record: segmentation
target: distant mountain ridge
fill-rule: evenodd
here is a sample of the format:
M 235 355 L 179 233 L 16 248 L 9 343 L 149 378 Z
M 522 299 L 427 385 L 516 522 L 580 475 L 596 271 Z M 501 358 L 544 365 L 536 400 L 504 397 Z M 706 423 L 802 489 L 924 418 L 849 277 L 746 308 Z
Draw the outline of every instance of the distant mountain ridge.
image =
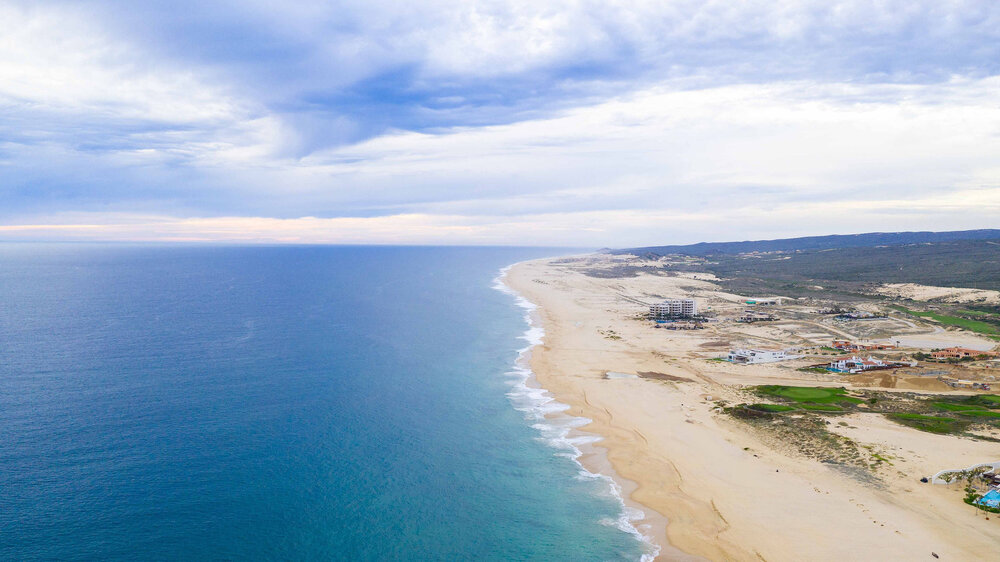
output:
M 981 229 L 977 230 L 937 232 L 924 231 L 914 232 L 880 232 L 849 235 L 838 235 L 816 236 L 783 239 L 733 242 L 705 242 L 687 245 L 671 245 L 621 249 L 612 251 L 617 254 L 629 253 L 640 255 L 652 254 L 659 255 L 678 254 L 694 256 L 706 256 L 716 254 L 727 254 L 731 255 L 754 252 L 817 250 L 946 242 L 966 240 L 1000 240 L 1000 229 Z

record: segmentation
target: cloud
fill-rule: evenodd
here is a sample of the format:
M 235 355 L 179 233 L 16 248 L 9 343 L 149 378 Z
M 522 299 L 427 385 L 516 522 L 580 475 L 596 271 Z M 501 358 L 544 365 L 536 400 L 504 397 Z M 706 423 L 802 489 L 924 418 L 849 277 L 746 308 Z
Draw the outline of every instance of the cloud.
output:
M 501 225 L 536 229 L 544 241 L 570 243 L 574 224 L 596 245 L 661 242 L 657 219 L 685 223 L 726 207 L 785 209 L 792 224 L 796 206 L 824 205 L 838 226 L 857 223 L 842 202 L 897 201 L 897 211 L 927 222 L 926 229 L 952 223 L 951 207 L 919 207 L 905 203 L 940 195 L 967 209 L 962 198 L 993 197 L 1000 180 L 998 169 L 1000 7 L 991 2 L 692 2 L 581 2 L 465 2 L 299 2 L 279 10 L 265 2 L 136 2 L 124 11 L 118 2 L 8 2 L 0 13 L 0 224 L 21 224 L 44 216 L 161 216 L 172 224 L 185 217 L 292 220 L 375 221 L 388 217 L 423 217 L 394 224 L 413 229 L 413 240 L 434 239 L 428 227 L 456 242 L 503 238 Z M 715 226 L 722 237 L 747 237 L 765 227 L 738 215 Z M 116 236 L 139 235 L 137 230 L 92 230 Z M 299 225 L 316 237 L 323 229 Z
M 752 222 L 761 225 L 754 234 L 765 239 L 815 234 L 817 224 L 827 224 L 826 233 L 851 233 L 865 230 L 865 225 L 878 224 L 880 230 L 916 230 L 924 228 L 925 221 L 932 219 L 946 229 L 962 229 L 971 224 L 988 225 L 1000 211 L 1000 187 L 908 198 L 799 202 L 763 202 L 689 210 L 651 209 L 591 210 L 572 212 L 549 212 L 530 215 L 457 215 L 414 213 L 365 217 L 342 217 L 334 218 L 300 217 L 284 219 L 268 217 L 197 217 L 187 218 L 151 215 L 103 214 L 73 214 L 42 217 L 35 223 L 0 225 L 0 236 L 13 240 L 45 240 L 50 239 L 236 243 L 439 244 L 538 245 L 542 241 L 547 244 L 581 247 L 602 247 L 611 235 L 617 239 L 619 247 L 649 243 L 651 233 L 676 243 L 729 240 L 724 224 Z
M 305 159 L 268 158 L 268 141 L 280 131 L 259 123 L 236 141 L 189 154 L 189 167 L 175 168 L 156 153 L 106 155 L 104 171 L 118 176 L 120 188 L 100 190 L 108 200 L 89 200 L 58 192 L 70 209 L 104 208 L 110 211 L 181 212 L 197 216 L 239 214 L 293 218 L 312 214 L 332 218 L 408 214 L 451 217 L 556 215 L 644 209 L 701 216 L 707 209 L 825 203 L 834 222 L 851 213 L 835 204 L 844 201 L 899 200 L 906 210 L 906 198 L 953 193 L 960 203 L 964 189 L 1000 188 L 994 155 L 1000 152 L 1000 109 L 993 103 L 998 79 L 956 80 L 947 84 L 927 86 L 778 83 L 677 91 L 669 88 L 654 88 L 548 118 L 507 125 L 458 128 L 437 134 L 398 132 L 353 145 L 317 152 Z M 67 174 L 86 164 L 57 153 L 45 158 L 68 164 Z M 735 219 L 715 226 L 737 237 L 741 222 Z M 151 169 L 162 184 L 140 179 Z M 199 173 L 185 181 L 189 168 Z M 140 181 L 144 189 L 129 187 Z
M 246 110 L 220 86 L 207 83 L 190 70 L 172 64 L 146 65 L 127 44 L 111 37 L 98 25 L 81 16 L 78 10 L 39 8 L 21 8 L 4 4 L 0 9 L 0 98 L 6 139 L 11 141 L 11 122 L 21 126 L 21 139 L 41 138 L 62 136 L 66 141 L 79 140 L 92 130 L 105 134 L 117 132 L 119 126 L 130 125 L 123 133 L 128 134 L 144 128 L 169 127 L 175 129 L 206 126 L 240 117 Z M 29 117 L 49 116 L 40 123 L 33 123 Z M 58 119 L 68 120 L 60 128 Z
M 417 212 L 493 213 L 502 208 L 513 214 L 558 209 L 641 207 L 695 209 L 699 206 L 767 199 L 800 200 L 812 198 L 870 197 L 874 194 L 927 192 L 970 182 L 982 186 L 997 186 L 993 158 L 999 149 L 1000 110 L 995 104 L 997 78 L 926 86 L 823 84 L 801 82 L 746 85 L 682 91 L 658 87 L 566 113 L 557 117 L 499 126 L 458 129 L 446 134 L 401 133 L 313 155 L 305 161 L 311 171 L 328 171 L 330 184 L 365 185 L 365 191 L 326 192 L 342 206 L 381 202 Z

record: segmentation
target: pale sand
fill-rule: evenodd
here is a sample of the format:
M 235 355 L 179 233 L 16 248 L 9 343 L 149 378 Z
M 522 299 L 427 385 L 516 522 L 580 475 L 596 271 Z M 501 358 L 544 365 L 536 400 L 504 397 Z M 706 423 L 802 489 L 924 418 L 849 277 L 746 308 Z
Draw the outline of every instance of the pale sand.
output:
M 566 413 L 593 419 L 584 429 L 603 436 L 608 460 L 618 476 L 635 483 L 630 498 L 670 521 L 654 517 L 648 521 L 659 541 L 670 541 L 660 559 L 682 558 L 681 552 L 715 560 L 931 560 L 933 551 L 943 560 L 995 559 L 1000 539 L 1000 515 L 986 521 L 982 513 L 964 504 L 958 490 L 917 482 L 939 469 L 1000 459 L 1000 445 L 950 437 L 940 437 L 897 426 L 877 415 L 854 415 L 838 430 L 892 457 L 892 465 L 878 471 L 884 485 L 867 485 L 825 464 L 788 453 L 742 423 L 715 412 L 706 396 L 744 402 L 735 384 L 787 382 L 793 384 L 832 384 L 822 375 L 810 376 L 783 365 L 741 367 L 704 360 L 724 350 L 734 335 L 719 327 L 693 332 L 657 330 L 636 318 L 645 311 L 642 302 L 668 295 L 697 295 L 706 304 L 722 308 L 739 299 L 718 292 L 716 285 L 699 279 L 648 275 L 619 279 L 602 279 L 583 276 L 570 265 L 553 265 L 551 259 L 517 264 L 509 272 L 505 282 L 536 305 L 545 329 L 544 344 L 534 348 L 530 362 L 540 384 L 572 408 Z M 694 383 L 628 378 L 604 379 L 605 371 L 628 373 L 651 371 L 687 378 Z
M 936 333 L 919 335 L 895 335 L 886 339 L 898 344 L 911 347 L 932 348 L 961 347 L 983 351 L 991 350 L 998 345 L 996 341 L 966 332 L 958 331 L 944 331 Z
M 907 283 L 896 283 L 892 284 L 884 284 L 873 290 L 874 293 L 889 296 L 906 298 L 923 301 L 936 300 L 954 303 L 976 303 L 993 305 L 1000 304 L 1000 292 L 993 290 L 985 290 L 969 288 L 939 287 Z

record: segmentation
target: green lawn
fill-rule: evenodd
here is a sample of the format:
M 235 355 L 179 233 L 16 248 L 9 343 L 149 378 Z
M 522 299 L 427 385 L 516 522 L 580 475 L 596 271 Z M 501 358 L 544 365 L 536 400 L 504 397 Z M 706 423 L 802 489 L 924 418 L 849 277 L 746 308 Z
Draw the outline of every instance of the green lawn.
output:
M 974 402 L 984 404 L 991 408 L 1000 408 L 1000 396 L 991 394 L 989 395 L 979 395 L 973 396 L 970 400 L 970 402 Z
M 1000 334 L 1000 328 L 992 324 L 977 320 L 947 315 L 939 314 L 935 312 L 925 311 L 915 311 L 899 305 L 891 305 L 890 308 L 918 317 L 933 319 L 945 325 L 950 325 L 978 333 L 994 335 Z
M 968 422 L 963 421 L 948 417 L 928 416 L 919 414 L 903 413 L 892 413 L 887 416 L 898 423 L 912 427 L 924 431 L 940 434 L 944 434 L 960 432 L 968 426 Z
M 961 412 L 964 411 L 975 411 L 982 410 L 983 406 L 978 405 L 944 402 L 934 402 L 933 404 L 936 408 L 949 411 Z
M 956 412 L 971 411 L 976 411 L 992 409 L 1000 409 L 1000 396 L 996 395 L 972 395 L 957 401 L 941 401 L 933 402 L 934 406 L 939 409 Z
M 962 411 L 958 413 L 963 416 L 974 417 L 1000 418 L 1000 412 L 989 411 L 983 410 L 970 410 L 968 411 Z
M 772 412 L 783 412 L 795 410 L 796 408 L 790 406 L 773 404 L 763 404 L 759 403 L 749 405 L 748 408 L 761 411 Z
M 846 403 L 857 404 L 864 401 L 846 395 L 846 389 L 842 388 L 816 387 L 801 387 L 774 385 L 764 385 L 756 387 L 757 392 L 762 395 L 776 397 L 799 403 L 826 404 Z
M 845 408 L 832 404 L 818 404 L 804 403 L 799 405 L 806 410 L 819 411 L 838 412 L 843 412 Z
M 987 317 L 996 316 L 1000 316 L 1000 314 L 993 312 L 982 311 L 963 309 L 956 310 L 958 313 L 973 316 L 983 316 Z

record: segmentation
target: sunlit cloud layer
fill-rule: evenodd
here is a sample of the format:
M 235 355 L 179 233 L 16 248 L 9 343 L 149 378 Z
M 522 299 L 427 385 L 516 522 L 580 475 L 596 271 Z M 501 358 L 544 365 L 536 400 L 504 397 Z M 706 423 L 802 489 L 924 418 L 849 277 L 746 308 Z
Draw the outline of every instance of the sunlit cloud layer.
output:
M 1000 192 L 1000 6 L 992 2 L 567 2 L 420 3 L 302 2 L 278 9 L 274 3 L 152 3 L 58 2 L 8 3 L 0 6 L 0 239 L 279 241 L 336 243 L 533 244 L 612 246 L 904 229 L 937 230 L 996 226 Z

